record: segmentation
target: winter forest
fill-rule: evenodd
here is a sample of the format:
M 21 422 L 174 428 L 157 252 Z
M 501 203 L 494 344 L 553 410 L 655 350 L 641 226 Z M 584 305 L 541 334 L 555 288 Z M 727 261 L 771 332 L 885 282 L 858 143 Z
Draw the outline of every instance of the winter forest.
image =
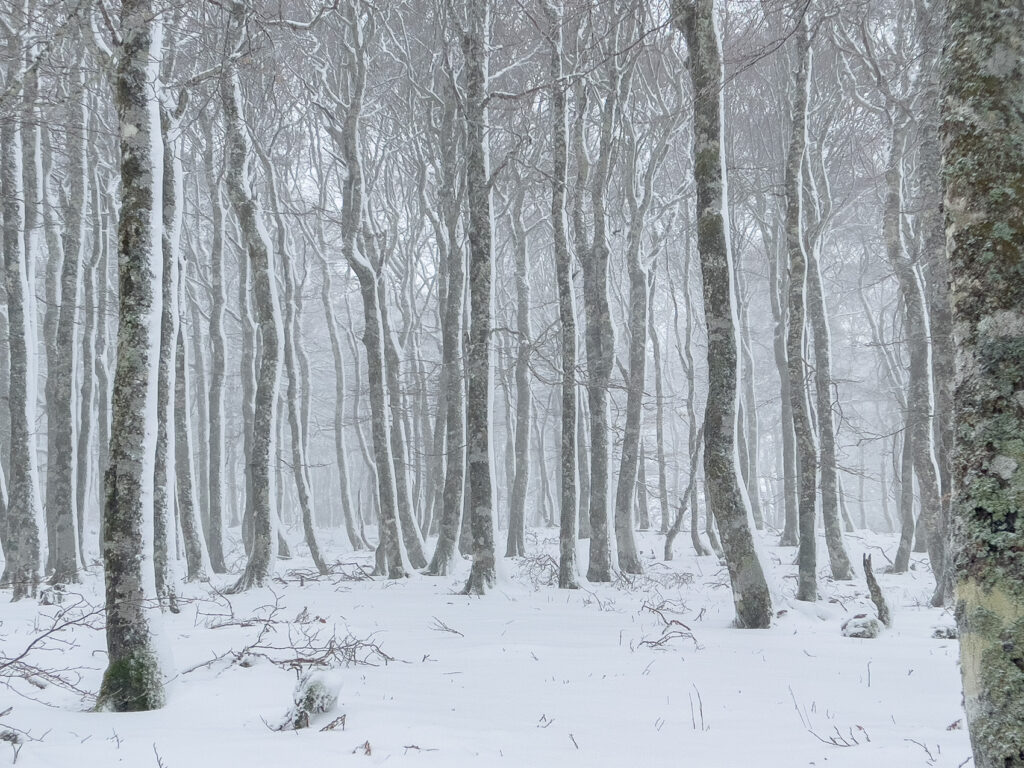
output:
M 1024 182 L 1024 6 L 1008 0 L 1 0 L 0 18 L 0 764 L 70 768 L 326 765 L 535 766 L 1024 766 Z

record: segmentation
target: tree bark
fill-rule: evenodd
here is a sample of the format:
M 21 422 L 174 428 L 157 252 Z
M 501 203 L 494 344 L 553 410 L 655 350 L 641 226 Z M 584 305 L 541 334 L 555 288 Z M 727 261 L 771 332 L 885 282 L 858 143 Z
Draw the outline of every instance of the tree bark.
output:
M 806 116 L 809 84 L 810 46 L 805 15 L 801 13 L 795 35 L 797 64 L 791 108 L 791 134 L 786 164 L 785 183 L 786 205 L 786 237 L 789 267 L 787 305 L 788 325 L 786 340 L 786 354 L 793 425 L 797 451 L 798 509 L 798 600 L 813 601 L 817 598 L 815 520 L 817 458 L 807 396 L 804 351 L 806 326 L 804 308 L 808 282 L 808 267 L 803 235 L 802 186 L 802 168 L 806 146 Z
M 71 76 L 71 117 L 68 135 L 68 212 L 65 230 L 63 263 L 60 282 L 61 294 L 55 341 L 56 354 L 50 364 L 48 380 L 53 386 L 52 410 L 48 414 L 48 502 L 54 504 L 53 516 L 56 528 L 54 540 L 56 547 L 50 558 L 53 568 L 52 583 L 78 582 L 80 514 L 76 512 L 77 499 L 74 487 L 75 456 L 74 411 L 75 372 L 78 346 L 75 342 L 75 334 L 78 323 L 78 292 L 83 270 L 86 200 L 86 165 L 84 136 L 87 123 L 84 96 L 84 71 L 77 67 Z
M 153 426 L 157 421 L 157 383 L 162 262 L 160 229 L 162 148 L 155 92 L 159 69 L 155 15 L 152 0 L 126 0 L 122 2 L 120 36 L 114 92 L 120 130 L 121 206 L 118 226 L 119 314 L 117 365 L 114 380 L 109 464 L 106 469 L 103 549 L 108 662 L 99 693 L 98 708 L 119 711 L 151 710 L 162 706 L 166 698 L 146 607 L 152 576 L 147 539 L 151 524 L 155 453 Z
M 24 233 L 26 225 L 21 120 L 9 119 L 0 128 L 0 144 L 4 151 L 0 169 L 3 193 L 3 244 L 6 280 L 10 367 L 8 402 L 10 414 L 10 470 L 8 497 L 4 584 L 12 587 L 14 600 L 35 596 L 39 585 L 41 562 L 39 522 L 41 518 L 35 438 L 35 414 L 36 410 L 33 369 L 29 353 L 33 350 L 33 324 L 34 316 Z M 11 62 L 19 62 L 22 54 L 20 41 L 11 35 L 8 45 Z
M 691 5 L 681 0 L 673 0 L 674 21 L 686 37 L 694 96 L 694 171 L 697 193 L 697 214 L 698 249 L 701 260 L 708 347 L 709 384 L 704 437 L 704 467 L 709 506 L 717 519 L 732 585 L 738 627 L 761 628 L 769 626 L 772 614 L 770 595 L 749 524 L 749 515 L 739 489 L 735 460 L 735 439 L 737 387 L 736 374 L 736 347 L 729 247 L 725 232 L 724 165 L 721 144 L 721 123 L 723 76 L 721 54 L 713 0 L 697 0 Z
M 465 113 L 467 137 L 467 171 L 470 323 L 466 363 L 468 377 L 467 394 L 467 459 L 470 488 L 470 524 L 473 562 L 471 572 L 464 589 L 466 594 L 483 594 L 495 584 L 495 570 L 493 504 L 490 433 L 492 274 L 493 267 L 491 199 L 487 124 L 489 17 L 489 0 L 466 0 L 467 26 L 463 39 L 466 75 Z
M 566 199 L 568 156 L 568 130 L 565 87 L 562 81 L 563 69 L 562 2 L 557 5 L 549 0 L 543 4 L 549 27 L 548 39 L 551 49 L 549 72 L 552 84 L 551 95 L 552 140 L 551 215 L 558 302 L 558 314 L 561 361 L 560 457 L 559 568 L 558 585 L 560 589 L 578 589 L 576 542 L 577 538 L 577 422 L 578 418 L 576 376 L 577 351 L 576 344 L 576 311 L 571 259 L 567 238 Z
M 252 451 L 245 456 L 251 472 L 251 502 L 247 499 L 247 508 L 251 509 L 252 544 L 244 573 L 234 587 L 236 592 L 266 584 L 272 575 L 277 544 L 277 516 L 273 508 L 274 481 L 272 464 L 276 456 L 274 431 L 276 419 L 281 360 L 280 345 L 281 331 L 280 312 L 274 287 L 273 254 L 248 176 L 251 151 L 242 113 L 241 92 L 236 63 L 232 57 L 243 46 L 249 6 L 247 1 L 233 4 L 228 24 L 227 49 L 229 58 L 221 73 L 220 88 L 225 126 L 225 187 L 238 221 L 251 269 L 252 289 L 260 337 L 260 352 L 253 413 Z
M 943 149 L 947 246 L 950 260 L 952 311 L 957 363 L 954 408 L 957 415 L 953 488 L 956 544 L 956 614 L 959 630 L 965 709 L 977 768 L 1018 768 L 1024 764 L 1024 673 L 1021 662 L 1024 645 L 1024 567 L 1020 554 L 1022 547 L 1020 489 L 1024 480 L 1024 451 L 1021 439 L 1024 417 L 1021 383 L 1024 375 L 1024 288 L 1020 269 L 1024 258 L 1024 96 L 1019 85 L 1024 77 L 1024 10 L 1016 0 L 949 1 L 946 45 L 942 71 Z

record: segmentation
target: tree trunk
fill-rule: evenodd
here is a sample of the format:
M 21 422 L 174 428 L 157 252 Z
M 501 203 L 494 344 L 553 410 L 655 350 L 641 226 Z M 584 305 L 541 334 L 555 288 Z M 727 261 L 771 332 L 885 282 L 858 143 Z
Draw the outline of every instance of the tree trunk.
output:
M 1021 668 L 1024 643 L 1024 563 L 1021 559 L 1020 489 L 1024 480 L 1021 390 L 1024 362 L 1024 285 L 1020 272 L 1024 254 L 1024 216 L 1020 192 L 1024 187 L 1024 124 L 1020 84 L 1024 76 L 1024 10 L 1016 0 L 950 1 L 942 78 L 944 117 L 942 129 L 947 245 L 950 262 L 953 326 L 956 330 L 956 387 L 953 406 L 957 416 L 953 487 L 956 542 L 956 615 L 959 631 L 965 706 L 976 768 L 1018 768 L 1024 764 L 1024 673 Z
M 4 584 L 13 587 L 13 600 L 36 596 L 40 578 L 40 521 L 42 514 L 40 506 L 35 438 L 36 394 L 30 351 L 34 352 L 33 313 L 24 232 L 26 227 L 21 121 L 10 118 L 0 128 L 0 145 L 4 150 L 0 169 L 3 193 L 3 244 L 6 279 L 10 366 L 8 398 L 11 432 Z M 12 35 L 7 48 L 13 50 L 12 63 L 21 59 L 21 43 Z
M 492 233 L 487 122 L 489 19 L 489 0 L 467 0 L 467 27 L 463 40 L 466 74 L 465 114 L 467 137 L 467 171 L 470 321 L 466 365 L 468 378 L 467 393 L 467 459 L 470 488 L 470 524 L 473 560 L 471 572 L 464 589 L 466 594 L 483 594 L 494 585 L 495 577 L 493 495 L 491 484 L 490 409 L 491 370 L 492 254 Z
M 578 418 L 576 384 L 576 312 L 571 260 L 566 231 L 566 197 L 568 154 L 568 130 L 565 87 L 562 82 L 563 66 L 562 5 L 547 0 L 543 5 L 549 26 L 551 94 L 552 146 L 551 214 L 555 268 L 558 294 L 558 316 L 561 359 L 560 480 L 559 569 L 558 586 L 562 589 L 578 589 L 576 548 L 577 532 L 577 422 Z
M 145 602 L 150 598 L 147 532 L 150 526 L 155 454 L 152 425 L 157 422 L 157 385 L 162 259 L 160 221 L 162 150 L 155 90 L 160 56 L 154 45 L 155 10 L 151 0 L 125 0 L 121 6 L 121 31 L 114 92 L 120 130 L 121 206 L 118 228 L 118 256 L 120 289 L 117 364 L 114 380 L 109 464 L 106 469 L 103 548 L 108 662 L 98 698 L 98 708 L 119 711 L 152 710 L 164 704 L 163 683 Z
M 212 356 L 211 362 L 208 407 L 209 429 L 209 503 L 206 536 L 212 571 L 219 574 L 227 571 L 224 555 L 224 539 L 225 457 L 225 415 L 224 387 L 226 367 L 226 340 L 223 326 L 226 302 L 224 274 L 224 209 L 220 182 L 214 166 L 212 126 L 204 119 L 202 125 L 205 142 L 203 157 L 206 184 L 210 197 L 212 224 L 212 239 L 210 251 L 211 269 L 211 298 L 209 328 Z
M 364 536 L 361 518 L 353 507 L 350 484 L 348 460 L 344 432 L 344 407 L 346 383 L 343 358 L 336 314 L 331 299 L 332 284 L 331 271 L 321 248 L 319 252 L 322 276 L 321 295 L 331 346 L 335 372 L 334 442 L 339 484 L 340 500 L 346 532 L 351 547 L 356 551 L 371 548 Z
M 626 413 L 615 502 L 615 526 L 618 566 L 625 573 L 640 574 L 642 570 L 634 534 L 633 501 L 636 490 L 638 454 L 642 424 L 642 410 L 645 380 L 647 336 L 648 292 L 647 274 L 640 262 L 640 227 L 634 215 L 627 250 L 627 264 L 629 276 L 629 329 L 630 339 Z
M 820 268 L 814 246 L 808 250 L 807 279 L 808 314 L 813 332 L 814 358 L 815 362 L 814 379 L 819 429 L 821 502 L 826 542 L 833 579 L 842 581 L 852 579 L 854 575 L 844 543 L 839 505 L 841 488 L 838 482 L 835 433 L 832 396 L 833 384 L 831 369 L 831 338 L 824 298 Z
M 656 458 L 658 470 L 658 498 L 661 515 L 660 524 L 660 531 L 665 534 L 668 530 L 669 510 L 664 435 L 664 409 L 665 401 L 660 340 L 654 318 L 654 312 L 656 284 L 656 270 L 652 269 L 651 273 L 649 293 L 649 334 L 651 338 L 654 364 L 656 423 Z
M 186 577 L 188 581 L 208 581 L 209 557 L 205 550 L 200 519 L 196 509 L 196 485 L 192 446 L 192 426 L 188 399 L 189 393 L 188 371 L 183 328 L 179 322 L 175 360 L 174 399 L 175 463 L 176 489 L 176 507 L 181 528 L 185 554 L 187 571 Z M 185 265 L 179 264 L 179 270 L 183 271 Z M 182 299 L 179 293 L 179 307 Z
M 506 557 L 525 555 L 525 504 L 529 478 L 529 444 L 531 401 L 530 374 L 531 331 L 529 313 L 529 267 L 527 251 L 527 237 L 522 217 L 525 194 L 524 182 L 520 178 L 511 213 L 515 264 L 517 343 L 515 370 L 516 395 L 515 458 L 515 471 L 510 497 Z
M 279 343 L 281 336 L 280 313 L 274 288 L 274 270 L 271 248 L 248 176 L 251 151 L 243 118 L 240 88 L 236 62 L 232 57 L 243 46 L 249 6 L 247 2 L 233 4 L 228 26 L 227 49 L 230 53 L 221 75 L 220 89 L 225 125 L 225 187 L 237 219 L 250 266 L 253 296 L 260 337 L 260 351 L 254 403 L 251 452 L 245 455 L 251 474 L 251 501 L 247 498 L 247 509 L 251 510 L 252 544 L 244 573 L 235 586 L 236 592 L 266 584 L 272 575 L 277 544 L 276 515 L 272 507 L 274 488 L 272 463 L 276 455 L 274 430 L 276 419 L 281 358 Z
M 806 388 L 806 366 L 804 357 L 805 329 L 804 305 L 808 282 L 808 267 L 803 238 L 802 191 L 802 166 L 806 145 L 806 116 L 809 84 L 810 46 L 805 15 L 801 15 L 795 36 L 797 64 L 791 110 L 791 135 L 787 158 L 785 180 L 786 206 L 786 236 L 789 267 L 787 306 L 788 324 L 786 347 L 791 408 L 797 452 L 798 506 L 798 529 L 799 539 L 797 600 L 813 601 L 817 598 L 815 520 L 817 459 Z
M 378 563 L 382 560 L 388 579 L 405 578 L 408 574 L 399 517 L 390 432 L 390 417 L 398 417 L 398 413 L 388 414 L 383 334 L 384 328 L 378 283 L 381 278 L 378 265 L 371 263 L 364 252 L 356 247 L 357 237 L 364 224 L 364 192 L 359 127 L 366 76 L 362 31 L 359 20 L 351 18 L 352 49 L 356 53 L 350 76 L 351 98 L 340 133 L 335 139 L 344 156 L 347 172 L 344 186 L 342 254 L 357 277 L 364 310 L 363 342 L 366 349 L 373 451 L 379 519 Z
M 78 346 L 75 338 L 78 321 L 78 292 L 83 270 L 86 200 L 86 165 L 84 135 L 87 123 L 84 96 L 84 71 L 78 67 L 71 77 L 71 93 L 69 97 L 72 113 L 68 138 L 68 198 L 69 202 L 64 241 L 64 256 L 60 282 L 61 295 L 55 342 L 56 353 L 48 370 L 48 380 L 53 386 L 52 410 L 48 414 L 48 502 L 55 505 L 53 516 L 56 525 L 55 538 L 56 551 L 51 554 L 53 584 L 77 582 L 79 549 L 77 543 L 80 533 L 80 513 L 76 513 L 77 497 L 74 486 L 75 456 L 74 410 L 75 370 Z
M 705 314 L 708 339 L 708 369 L 709 383 L 704 436 L 704 467 L 709 506 L 718 522 L 731 581 L 738 627 L 763 628 L 770 625 L 772 613 L 770 595 L 749 524 L 749 515 L 740 492 L 735 462 L 736 388 L 736 347 L 729 247 L 725 232 L 724 166 L 721 139 L 723 73 L 718 32 L 715 17 L 714 0 L 697 0 L 692 6 L 680 0 L 673 2 L 674 20 L 686 37 L 694 98 L 694 172 L 697 195 L 698 250 L 701 258 Z

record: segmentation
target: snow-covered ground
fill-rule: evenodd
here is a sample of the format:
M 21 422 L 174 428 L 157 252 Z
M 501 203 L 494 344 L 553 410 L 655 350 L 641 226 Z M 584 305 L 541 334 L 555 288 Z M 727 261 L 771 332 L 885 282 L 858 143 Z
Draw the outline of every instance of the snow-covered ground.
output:
M 39 680 L 0 680 L 0 723 L 29 733 L 16 763 L 25 768 L 205 768 L 366 765 L 458 766 L 657 766 L 732 767 L 852 766 L 873 768 L 971 765 L 962 712 L 956 641 L 931 637 L 935 626 L 953 624 L 949 613 L 927 607 L 932 577 L 923 559 L 905 576 L 878 575 L 894 614 L 893 628 L 870 640 L 842 637 L 841 623 L 859 613 L 874 614 L 859 568 L 863 548 L 873 553 L 877 573 L 895 546 L 890 539 L 867 534 L 848 537 L 859 580 L 841 584 L 829 582 L 823 541 L 820 550 L 823 599 L 814 605 L 795 602 L 795 550 L 763 543 L 776 593 L 776 619 L 770 630 L 735 630 L 727 574 L 715 557 L 692 557 L 685 534 L 677 540 L 675 561 L 661 562 L 662 536 L 640 534 L 647 575 L 568 592 L 552 586 L 557 531 L 530 531 L 529 551 L 543 554 L 501 564 L 501 584 L 486 598 L 458 596 L 469 563 L 452 578 L 415 577 L 398 583 L 361 578 L 371 555 L 336 554 L 335 574 L 317 581 L 303 559 L 278 562 L 279 579 L 272 588 L 227 598 L 216 593 L 232 580 L 183 587 L 181 614 L 164 616 L 162 629 L 174 658 L 167 708 L 151 713 L 113 714 L 90 712 L 105 664 L 104 637 L 95 616 L 39 640 L 23 660 L 44 670 L 61 670 L 85 695 Z M 340 688 L 336 708 L 302 731 L 274 730 L 285 719 L 298 673 L 274 663 L 314 656 L 345 657 L 350 651 L 361 661 L 327 674 Z M 41 607 L 33 601 L 0 604 L 0 656 L 18 656 L 62 609 L 70 619 L 102 605 L 102 580 L 96 568 L 61 606 Z M 13 750 L 0 741 L 0 766 L 12 761 Z M 586 543 L 579 550 L 585 573 Z

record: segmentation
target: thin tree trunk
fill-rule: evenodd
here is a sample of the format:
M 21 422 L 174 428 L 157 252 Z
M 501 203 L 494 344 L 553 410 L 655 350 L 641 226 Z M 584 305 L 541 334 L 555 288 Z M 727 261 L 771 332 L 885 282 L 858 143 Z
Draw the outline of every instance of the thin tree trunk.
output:
M 356 551 L 370 548 L 363 533 L 361 517 L 353 510 L 349 474 L 348 460 L 344 432 L 344 407 L 346 383 L 343 358 L 336 314 L 331 299 L 332 283 L 331 270 L 320 249 L 319 253 L 322 274 L 321 296 L 330 339 L 335 372 L 335 398 L 334 421 L 335 455 L 338 471 L 340 499 L 346 532 L 351 546 Z
M 212 237 L 210 253 L 211 269 L 211 299 L 209 329 L 212 352 L 208 408 L 209 424 L 209 492 L 208 526 L 206 530 L 207 545 L 213 572 L 219 574 L 227 571 L 224 555 L 224 548 L 225 444 L 225 418 L 224 386 L 226 370 L 226 341 L 223 327 L 226 303 L 224 272 L 224 209 L 220 182 L 214 166 L 212 125 L 204 119 L 202 125 L 205 142 L 203 157 L 206 182 L 210 197 L 212 224 Z
M 797 65 L 791 109 L 791 135 L 787 158 L 785 180 L 786 206 L 786 236 L 789 267 L 787 306 L 788 324 L 786 347 L 791 408 L 797 451 L 798 505 L 798 529 L 799 539 L 797 600 L 814 601 L 817 597 L 815 521 L 817 459 L 806 388 L 807 375 L 804 354 L 806 331 L 804 307 L 808 289 L 808 267 L 803 235 L 802 184 L 802 167 L 806 146 L 806 118 L 810 71 L 810 46 L 805 15 L 801 14 L 795 35 Z
M 84 95 L 84 72 L 79 66 L 71 76 L 71 91 L 69 98 L 72 114 L 68 136 L 68 210 L 64 242 L 64 256 L 60 283 L 61 295 L 55 342 L 56 354 L 47 373 L 53 387 L 52 410 L 48 414 L 48 434 L 50 450 L 47 474 L 48 502 L 54 504 L 55 538 L 56 551 L 50 557 L 53 566 L 52 583 L 78 582 L 80 518 L 76 505 L 77 497 L 74 486 L 75 457 L 74 410 L 75 375 L 78 345 L 75 338 L 78 321 L 78 293 L 83 271 L 86 200 L 86 164 L 84 135 L 87 123 Z
M 813 246 L 808 251 L 807 278 L 808 313 L 814 336 L 814 357 L 815 361 L 814 380 L 817 406 L 820 453 L 820 473 L 822 516 L 824 520 L 825 536 L 832 574 L 834 580 L 851 580 L 854 575 L 843 541 L 843 533 L 839 507 L 841 487 L 837 475 L 835 428 L 833 417 L 834 408 L 832 395 L 833 383 L 831 371 L 831 336 L 824 299 L 820 266 Z
M 656 270 L 652 269 L 650 278 L 649 299 L 649 334 L 651 338 L 654 364 L 656 423 L 656 458 L 658 470 L 658 492 L 659 508 L 661 513 L 660 528 L 661 533 L 667 533 L 670 513 L 669 509 L 664 434 L 664 409 L 665 401 L 660 342 L 654 317 L 656 282 Z
M 562 5 L 547 1 L 543 5 L 549 26 L 551 95 L 552 145 L 551 214 L 554 256 L 558 297 L 558 313 L 561 362 L 560 464 L 559 563 L 559 589 L 578 589 L 576 540 L 577 536 L 577 422 L 578 418 L 576 384 L 576 312 L 571 260 L 566 231 L 566 199 L 568 152 L 568 130 L 565 87 L 562 81 L 563 65 Z
M 529 478 L 529 443 L 531 404 L 530 371 L 531 333 L 529 313 L 530 292 L 529 287 L 530 274 L 527 252 L 527 237 L 522 219 L 525 194 L 525 187 L 520 179 L 520 186 L 515 196 L 511 213 L 515 264 L 517 346 L 515 366 L 516 401 L 515 444 L 514 448 L 515 468 L 510 498 L 506 557 L 525 555 L 525 504 Z
M 272 508 L 273 488 L 272 463 L 276 455 L 274 430 L 276 419 L 281 360 L 280 346 L 281 326 L 274 281 L 273 255 L 262 221 L 262 215 L 251 189 L 248 174 L 251 151 L 243 118 L 240 88 L 236 63 L 232 57 L 243 46 L 249 6 L 247 1 L 233 4 L 228 26 L 227 50 L 229 58 L 222 72 L 220 87 L 225 126 L 225 187 L 236 216 L 251 268 L 252 288 L 261 344 L 253 414 L 252 451 L 246 454 L 251 473 L 251 502 L 247 500 L 247 508 L 251 508 L 252 544 L 244 573 L 235 586 L 236 592 L 266 584 L 272 575 L 277 539 L 277 516 Z

